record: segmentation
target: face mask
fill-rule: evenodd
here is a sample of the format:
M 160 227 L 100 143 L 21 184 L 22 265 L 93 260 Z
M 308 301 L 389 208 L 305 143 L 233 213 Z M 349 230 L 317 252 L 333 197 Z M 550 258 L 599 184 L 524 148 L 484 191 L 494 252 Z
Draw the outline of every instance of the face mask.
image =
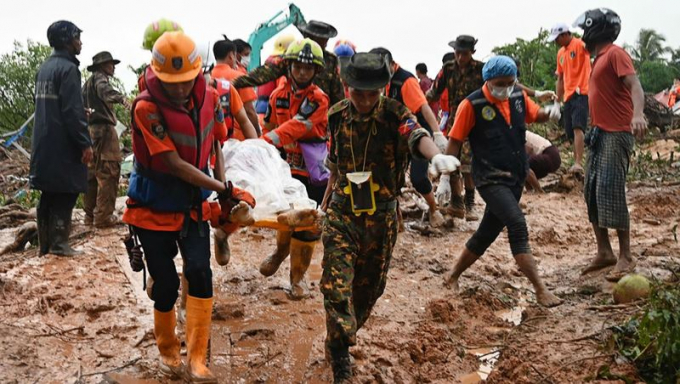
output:
M 489 83 L 487 83 L 489 90 L 493 97 L 494 97 L 499 100 L 505 100 L 509 98 L 514 88 L 514 85 L 506 88 L 507 87 L 495 87 Z
M 246 67 L 248 67 L 250 62 L 250 56 L 242 56 L 241 60 L 241 64 Z

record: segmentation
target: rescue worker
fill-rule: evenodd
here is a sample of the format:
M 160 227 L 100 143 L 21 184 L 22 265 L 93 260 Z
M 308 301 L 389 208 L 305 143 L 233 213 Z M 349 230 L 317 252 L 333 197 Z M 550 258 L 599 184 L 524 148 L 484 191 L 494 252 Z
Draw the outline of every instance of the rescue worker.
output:
M 289 46 L 295 39 L 292 34 L 284 34 L 277 37 L 274 42 L 274 48 L 272 52 L 265 61 L 265 65 L 276 66 L 281 62 L 284 54 Z M 269 103 L 269 98 L 271 94 L 278 86 L 276 79 L 267 83 L 257 86 L 257 95 L 256 112 L 263 117 L 267 110 Z
M 47 31 L 48 42 L 54 51 L 41 66 L 36 76 L 35 97 L 35 117 L 30 164 L 29 184 L 32 189 L 42 191 L 37 209 L 38 238 L 40 247 L 39 252 L 40 256 L 50 253 L 61 256 L 70 256 L 82 253 L 71 248 L 68 242 L 71 226 L 71 216 L 79 193 L 85 192 L 87 188 L 87 165 L 93 158 L 92 142 L 87 129 L 87 122 L 81 94 L 81 74 L 78 68 L 79 62 L 76 57 L 81 52 L 82 44 L 80 37 L 82 31 L 74 24 L 68 21 L 61 20 L 50 25 Z
M 318 21 L 312 20 L 307 23 L 298 27 L 304 38 L 309 38 L 317 43 L 322 47 L 324 54 L 324 70 L 319 73 L 315 76 L 314 83 L 316 85 L 329 96 L 331 106 L 345 98 L 343 87 L 338 74 L 338 59 L 336 55 L 326 50 L 326 46 L 329 39 L 337 36 L 337 31 L 332 25 Z M 239 88 L 257 86 L 264 84 L 277 79 L 287 74 L 288 68 L 282 61 L 277 65 L 266 64 L 253 70 L 246 76 L 241 77 L 234 81 L 234 87 Z
M 245 41 L 241 39 L 235 39 L 233 41 L 236 47 L 236 69 L 240 72 L 245 75 L 248 71 L 248 67 L 250 63 L 250 55 L 252 48 L 250 44 Z
M 548 140 L 537 134 L 530 131 L 526 131 L 526 143 L 525 147 L 528 158 L 529 166 L 529 170 L 525 184 L 527 188 L 542 193 L 544 192 L 538 180 L 547 176 L 548 174 L 556 172 L 561 167 L 561 159 L 559 149 Z
M 459 291 L 459 276 L 480 257 L 495 240 L 502 230 L 507 227 L 510 248 L 519 268 L 534 286 L 537 302 L 543 306 L 550 307 L 561 304 L 560 299 L 550 293 L 540 278 L 531 251 L 526 221 L 519 205 L 529 167 L 525 147 L 526 124 L 559 119 L 560 109 L 558 104 L 541 108 L 516 86 L 517 69 L 513 60 L 506 56 L 494 56 L 483 67 L 484 86 L 471 94 L 458 105 L 454 124 L 449 134 L 449 142 L 446 154 L 459 154 L 463 142 L 468 138 L 472 151 L 472 174 L 479 193 L 486 203 L 486 210 L 477 230 L 468 241 L 452 272 L 447 278 L 447 282 L 454 291 Z
M 306 38 L 290 44 L 283 58 L 289 69 L 289 74 L 283 83 L 272 93 L 268 110 L 265 119 L 265 124 L 269 132 L 263 136 L 264 140 L 277 147 L 285 150 L 287 161 L 291 169 L 292 176 L 304 185 L 310 198 L 320 205 L 326 188 L 327 178 L 318 178 L 316 167 L 322 166 L 327 152 L 327 114 L 329 106 L 328 96 L 313 82 L 314 77 L 324 69 L 323 51 L 319 45 L 310 39 Z M 290 296 L 294 299 L 301 299 L 309 296 L 309 291 L 303 278 L 310 264 L 315 246 L 320 238 L 320 232 L 304 231 L 292 233 L 288 231 L 277 231 L 277 249 L 261 263 L 260 272 L 266 276 L 272 276 L 290 253 Z M 323 150 L 314 163 L 310 163 L 308 154 L 313 152 L 309 146 L 315 146 Z
M 418 80 L 420 88 L 424 94 L 429 91 L 432 86 L 433 81 L 428 75 L 428 66 L 424 63 L 418 63 L 415 68 L 415 74 Z M 439 101 L 435 101 L 428 104 L 435 116 L 439 115 L 440 108 L 439 105 Z
M 564 103 L 564 126 L 567 136 L 574 146 L 574 165 L 570 168 L 570 172 L 581 175 L 583 174 L 582 160 L 584 149 L 584 136 L 587 129 L 589 114 L 588 96 L 589 92 L 589 79 L 591 75 L 591 68 L 590 55 L 586 49 L 583 41 L 577 37 L 573 37 L 567 25 L 563 23 L 558 23 L 551 30 L 551 34 L 548 38 L 548 42 L 555 42 L 560 48 L 557 54 L 557 62 L 556 71 L 558 78 L 556 87 L 558 100 Z
M 390 51 L 385 48 L 380 47 L 372 49 L 369 53 L 376 53 L 382 55 L 388 62 L 392 76 L 385 90 L 387 96 L 396 100 L 405 105 L 416 117 L 420 126 L 426 129 L 430 135 L 439 127 L 435 116 L 429 105 L 425 96 L 421 89 L 416 77 L 411 73 L 402 68 L 394 60 Z M 411 162 L 410 178 L 414 188 L 425 200 L 429 206 L 428 221 L 434 227 L 438 227 L 444 224 L 443 215 L 439 212 L 430 180 L 428 174 L 428 160 L 413 158 Z
M 433 86 L 426 96 L 429 101 L 437 101 L 446 89 L 448 92 L 449 116 L 445 133 L 448 133 L 454 122 L 458 105 L 470 94 L 483 86 L 482 71 L 483 63 L 472 58 L 477 40 L 470 35 L 461 35 L 448 44 L 454 49 L 454 60 L 446 62 L 435 78 Z M 455 174 L 450 179 L 452 192 L 451 211 L 452 215 L 470 221 L 474 221 L 478 219 L 477 215 L 472 211 L 475 204 L 475 186 L 470 171 L 471 158 L 469 144 L 465 143 L 460 158 L 463 165 L 460 170 L 463 177 L 465 192 L 464 199 L 461 195 L 462 185 L 460 176 Z
M 242 109 L 247 121 L 247 125 L 239 115 L 240 111 L 233 115 L 230 107 L 225 112 L 225 116 L 233 117 L 237 120 L 233 122 L 233 126 L 228 127 L 230 133 L 229 138 L 233 138 L 241 141 L 247 138 L 255 138 L 259 137 L 261 133 L 255 108 L 255 102 L 257 98 L 255 91 L 249 87 L 232 92 L 235 96 L 239 96 L 241 106 L 238 111 Z M 219 85 L 225 85 L 224 92 L 229 92 L 231 96 L 231 82 L 244 74 L 236 69 L 236 45 L 225 37 L 225 39 L 216 42 L 213 46 L 213 52 L 215 57 L 216 63 L 211 72 L 211 78 L 227 80 L 229 83 L 219 82 Z
M 130 177 L 127 207 L 122 220 L 130 226 L 141 242 L 149 272 L 154 281 L 152 292 L 154 303 L 154 333 L 160 354 L 160 369 L 164 374 L 183 377 L 192 382 L 217 382 L 212 373 L 206 366 L 206 354 L 210 335 L 213 294 L 207 219 L 211 218 L 210 207 L 206 199 L 213 191 L 217 192 L 223 223 L 230 219 L 233 197 L 227 184 L 211 178 L 208 174 L 209 161 L 216 138 L 215 134 L 226 130 L 217 92 L 207 86 L 205 79 L 201 73 L 202 63 L 194 42 L 182 32 L 166 32 L 154 44 L 150 69 L 145 76 L 146 90 L 139 95 L 133 105 L 133 149 L 135 157 L 134 170 Z M 186 305 L 186 328 L 187 366 L 185 370 L 180 354 L 180 342 L 175 333 L 176 317 L 174 307 L 178 294 L 179 280 L 173 259 L 180 249 L 184 259 L 184 275 L 188 282 L 188 295 Z
M 679 101 L 678 95 L 680 95 L 680 78 L 676 78 L 670 91 L 669 92 L 668 107 L 672 109 L 675 105 L 677 101 L 678 99 Z
M 352 376 L 349 353 L 349 347 L 356 344 L 356 333 L 366 322 L 375 303 L 384 291 L 392 252 L 397 236 L 397 185 L 405 170 L 401 161 L 410 152 L 413 157 L 429 159 L 437 172 L 450 173 L 460 164 L 455 157 L 442 155 L 427 131 L 418 125 L 417 120 L 403 104 L 380 94 L 390 81 L 390 66 L 380 55 L 371 53 L 356 53 L 343 68 L 341 75 L 350 88 L 350 97 L 329 109 L 329 133 L 331 137 L 331 148 L 326 162 L 331 174 L 322 207 L 327 213 L 323 229 L 324 258 L 321 286 L 326 314 L 326 351 L 332 367 L 335 383 L 346 382 Z
M 145 30 L 143 38 L 142 47 L 145 50 L 152 52 L 156 40 L 166 32 L 178 31 L 183 32 L 182 27 L 176 22 L 163 18 L 160 19 L 149 24 Z M 138 89 L 139 93 L 143 92 L 146 88 L 144 81 L 145 73 L 148 69 L 148 65 L 145 65 L 138 77 Z
M 113 104 L 122 104 L 128 111 L 131 106 L 125 96 L 119 92 L 110 84 L 109 79 L 114 75 L 115 66 L 121 62 L 113 58 L 109 52 L 104 51 L 96 54 L 93 58 L 93 63 L 87 67 L 88 71 L 92 72 L 92 76 L 85 83 L 82 90 L 85 107 L 89 109 L 88 123 L 90 136 L 93 142 L 94 158 L 88 166 L 88 187 L 84 197 L 85 225 L 93 225 L 98 228 L 110 227 L 119 223 L 118 217 L 114 215 L 115 203 L 118 193 L 118 186 L 120 175 L 122 156 L 117 132 L 115 128 L 117 121 L 113 108 Z

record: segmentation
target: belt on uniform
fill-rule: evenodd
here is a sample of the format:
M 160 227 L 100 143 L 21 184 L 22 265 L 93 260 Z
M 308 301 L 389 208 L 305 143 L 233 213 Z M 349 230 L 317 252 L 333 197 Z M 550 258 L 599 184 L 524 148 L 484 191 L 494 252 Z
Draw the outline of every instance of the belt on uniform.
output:
M 397 200 L 392 200 L 390 201 L 376 202 L 376 211 L 389 211 L 397 209 Z M 333 193 L 331 197 L 332 201 L 342 205 L 346 205 L 349 207 L 351 203 L 350 198 Z

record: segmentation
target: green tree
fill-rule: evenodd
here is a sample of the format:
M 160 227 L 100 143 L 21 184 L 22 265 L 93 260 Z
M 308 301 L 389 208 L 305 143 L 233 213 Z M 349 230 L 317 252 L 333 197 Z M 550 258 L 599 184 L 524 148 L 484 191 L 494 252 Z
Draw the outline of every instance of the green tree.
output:
M 492 52 L 496 54 L 509 56 L 514 58 L 518 62 L 520 71 L 520 82 L 527 86 L 538 89 L 554 89 L 556 80 L 555 75 L 556 58 L 558 47 L 553 43 L 547 41 L 550 32 L 544 30 L 540 30 L 537 37 L 531 40 L 526 40 L 518 38 L 514 43 L 494 48 Z
M 25 45 L 17 41 L 14 42 L 14 50 L 10 53 L 3 54 L 0 58 L 0 132 L 7 132 L 15 130 L 30 117 L 34 110 L 34 100 L 35 78 L 41 64 L 48 58 L 52 51 L 50 47 L 28 39 Z M 25 136 L 30 137 L 30 134 Z
M 673 83 L 673 79 L 677 77 L 679 74 L 676 68 L 667 64 L 666 62 L 659 60 L 653 61 L 645 61 L 640 64 L 638 70 L 638 75 L 642 86 L 645 92 L 657 93 L 670 87 Z
M 639 68 L 643 63 L 651 61 L 665 61 L 664 56 L 671 50 L 664 45 L 666 40 L 664 36 L 653 29 L 641 29 L 636 42 L 634 46 L 626 46 L 633 59 Z

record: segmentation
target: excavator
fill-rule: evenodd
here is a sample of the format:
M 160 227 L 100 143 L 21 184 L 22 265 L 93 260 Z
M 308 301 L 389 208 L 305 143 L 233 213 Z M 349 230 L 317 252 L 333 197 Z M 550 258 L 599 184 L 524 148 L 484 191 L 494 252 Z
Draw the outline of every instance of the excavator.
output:
M 273 37 L 283 29 L 290 25 L 294 25 L 297 27 L 304 25 L 306 22 L 304 17 L 300 10 L 294 3 L 289 4 L 288 14 L 284 16 L 284 10 L 280 11 L 274 16 L 260 25 L 249 35 L 248 42 L 252 47 L 250 63 L 248 67 L 248 71 L 255 69 L 261 65 L 261 51 L 264 43 Z

